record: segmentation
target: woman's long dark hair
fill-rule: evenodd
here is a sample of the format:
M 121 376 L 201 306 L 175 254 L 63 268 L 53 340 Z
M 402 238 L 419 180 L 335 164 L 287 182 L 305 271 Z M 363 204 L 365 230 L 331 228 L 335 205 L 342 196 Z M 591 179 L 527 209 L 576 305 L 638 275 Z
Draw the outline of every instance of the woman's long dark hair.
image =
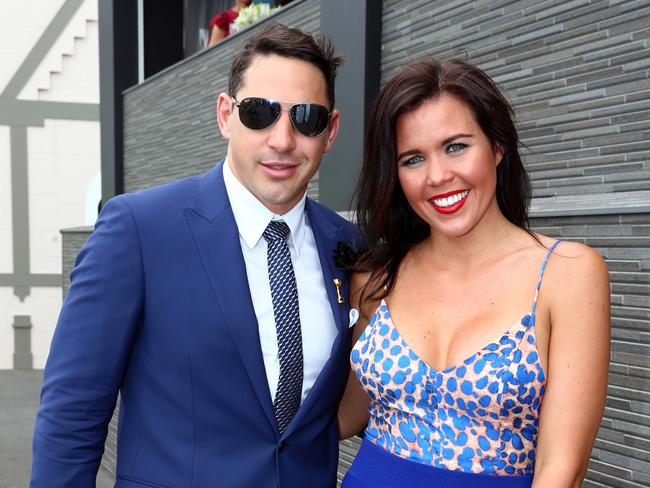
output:
M 429 236 L 431 228 L 411 208 L 401 188 L 397 173 L 397 159 L 396 126 L 399 117 L 416 109 L 425 101 L 447 94 L 455 96 L 469 107 L 482 130 L 495 148 L 501 147 L 505 156 L 497 167 L 496 197 L 501 212 L 512 223 L 528 231 L 529 227 L 527 214 L 530 200 L 530 183 L 519 153 L 519 138 L 514 122 L 514 114 L 511 105 L 492 80 L 480 68 L 458 60 L 449 60 L 441 63 L 433 59 L 425 59 L 406 66 L 382 88 L 374 104 L 364 146 L 364 159 L 356 190 L 356 217 L 365 241 L 365 249 L 356 264 L 356 271 L 370 272 L 370 277 L 362 296 L 369 299 L 381 299 L 388 295 L 394 286 L 400 264 L 409 250 Z

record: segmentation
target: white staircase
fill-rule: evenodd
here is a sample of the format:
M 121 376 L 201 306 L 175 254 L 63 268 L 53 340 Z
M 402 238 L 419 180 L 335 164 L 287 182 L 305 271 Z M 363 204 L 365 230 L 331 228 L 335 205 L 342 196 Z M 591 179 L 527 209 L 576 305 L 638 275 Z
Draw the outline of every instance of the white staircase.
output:
M 64 101 L 90 103 L 99 103 L 98 44 L 98 25 L 97 0 L 85 0 L 58 38 L 53 44 L 32 76 L 19 95 L 18 99 L 33 100 Z

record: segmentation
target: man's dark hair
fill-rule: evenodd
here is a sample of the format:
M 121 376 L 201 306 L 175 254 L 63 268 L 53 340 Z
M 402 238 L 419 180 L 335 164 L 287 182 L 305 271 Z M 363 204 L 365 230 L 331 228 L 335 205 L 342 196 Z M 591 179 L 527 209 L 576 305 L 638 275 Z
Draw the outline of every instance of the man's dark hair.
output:
M 316 66 L 322 73 L 326 81 L 330 110 L 334 109 L 335 97 L 335 85 L 336 71 L 343 61 L 343 57 L 335 54 L 334 47 L 331 41 L 323 36 L 316 39 L 306 32 L 280 24 L 271 24 L 255 36 L 249 39 L 235 56 L 231 66 L 228 85 L 228 91 L 231 96 L 235 97 L 242 84 L 244 74 L 256 56 L 276 55 L 306 61 Z

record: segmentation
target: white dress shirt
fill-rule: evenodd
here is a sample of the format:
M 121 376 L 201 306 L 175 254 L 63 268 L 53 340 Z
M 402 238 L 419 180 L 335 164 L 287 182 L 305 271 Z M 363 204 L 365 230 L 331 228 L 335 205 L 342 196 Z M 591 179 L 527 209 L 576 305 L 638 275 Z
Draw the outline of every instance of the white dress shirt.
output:
M 225 186 L 238 229 L 254 311 L 258 322 L 261 347 L 271 398 L 275 399 L 280 371 L 277 339 L 267 264 L 267 241 L 261 236 L 271 219 L 284 220 L 290 228 L 288 243 L 297 284 L 304 362 L 304 375 L 301 402 L 305 399 L 330 355 L 331 349 L 338 332 L 328 298 L 314 235 L 308 221 L 305 207 L 306 195 L 288 212 L 283 215 L 275 215 L 239 182 L 232 172 L 226 159 L 223 169 Z

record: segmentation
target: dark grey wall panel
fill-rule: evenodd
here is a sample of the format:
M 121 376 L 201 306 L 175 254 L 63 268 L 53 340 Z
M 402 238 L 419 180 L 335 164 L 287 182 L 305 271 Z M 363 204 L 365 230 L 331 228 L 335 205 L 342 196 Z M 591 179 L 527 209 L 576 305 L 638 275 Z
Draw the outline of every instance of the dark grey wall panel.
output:
M 340 486 L 340 483 L 351 465 L 361 444 L 361 439 L 357 436 L 344 440 L 339 443 L 339 462 L 337 474 L 337 485 Z
M 581 0 L 571 1 L 468 1 L 384 0 L 382 79 L 383 83 L 405 63 L 419 57 L 431 55 L 441 59 L 459 57 L 481 66 L 505 89 L 517 111 L 521 138 L 529 149 L 525 153 L 525 160 L 533 181 L 534 195 L 538 197 L 590 193 L 623 192 L 650 189 L 650 4 L 647 0 L 614 2 Z
M 62 287 L 63 299 L 65 299 L 70 286 L 70 275 L 75 263 L 77 255 L 88 237 L 89 237 L 93 229 L 92 227 L 80 227 L 61 230 L 62 238 Z
M 323 35 L 332 40 L 338 52 L 345 53 L 345 62 L 337 74 L 336 107 L 341 114 L 341 129 L 338 133 L 336 141 L 327 157 L 327 164 L 320 166 L 318 197 L 320 202 L 336 211 L 345 211 L 350 210 L 356 179 L 349 176 L 358 174 L 363 156 L 363 146 L 358 142 L 363 140 L 372 104 L 379 90 L 381 42 L 381 15 L 382 3 L 375 0 L 321 0 L 320 28 Z
M 637 487 L 650 485 L 650 214 L 630 214 L 625 215 L 576 216 L 532 219 L 532 226 L 539 232 L 587 244 L 602 254 L 606 259 L 610 273 L 612 313 L 612 337 L 608 394 L 605 412 L 592 454 L 589 472 L 583 486 Z
M 124 101 L 124 169 L 125 191 L 132 191 L 205 171 L 225 156 L 227 144 L 220 134 L 216 118 L 216 103 L 219 93 L 227 90 L 227 79 L 233 54 L 246 40 L 265 26 L 267 22 L 274 21 L 315 33 L 319 32 L 320 0 L 303 0 L 293 2 L 275 14 L 256 25 L 180 63 L 125 92 Z M 317 192 L 316 178 L 310 185 L 310 196 Z

